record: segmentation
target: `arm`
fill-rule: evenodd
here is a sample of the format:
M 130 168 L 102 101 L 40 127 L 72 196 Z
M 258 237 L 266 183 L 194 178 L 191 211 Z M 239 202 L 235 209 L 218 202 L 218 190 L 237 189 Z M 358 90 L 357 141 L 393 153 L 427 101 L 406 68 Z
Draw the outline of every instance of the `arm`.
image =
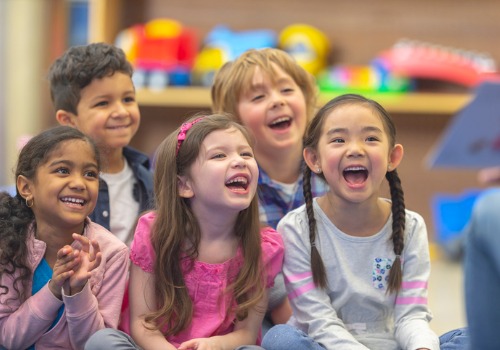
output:
M 278 231 L 282 235 L 285 245 L 285 256 L 283 270 L 289 298 L 293 313 L 296 326 L 327 349 L 367 350 L 368 348 L 358 342 L 346 328 L 333 306 L 327 291 L 316 287 L 313 281 L 310 260 L 310 251 L 311 247 L 308 236 L 308 225 L 299 217 L 300 213 L 293 213 L 284 218 L 278 227 Z M 326 266 L 327 270 L 334 267 Z
M 56 317 L 59 309 L 63 305 L 61 289 L 63 285 L 74 273 L 73 268 L 78 265 L 80 261 L 79 252 L 74 250 L 71 246 L 65 246 L 57 252 L 57 259 L 54 265 L 51 279 L 43 288 L 23 302 L 21 304 L 13 287 L 14 281 L 13 276 L 3 276 L 1 285 L 9 286 L 9 293 L 0 296 L 0 344 L 9 348 L 26 348 L 34 343 L 49 329 Z
M 178 349 L 181 350 L 195 349 L 200 350 L 231 350 L 244 345 L 255 345 L 257 340 L 258 335 L 261 328 L 263 318 L 267 307 L 268 298 L 266 294 L 253 310 L 252 309 L 244 320 L 240 321 L 236 321 L 233 332 L 220 336 L 215 336 L 208 338 L 200 338 L 187 341 L 181 344 Z
M 173 345 L 168 342 L 163 334 L 159 330 L 153 331 L 146 328 L 144 318 L 145 314 L 151 312 L 153 307 L 157 304 L 154 289 L 154 278 L 153 274 L 145 272 L 139 267 L 132 263 L 130 274 L 129 292 L 130 312 L 130 319 L 131 335 L 136 343 L 144 350 L 153 350 L 158 349 L 173 350 L 177 349 Z
M 426 228 L 423 219 L 418 215 L 412 218 L 407 215 L 407 231 L 405 244 L 405 248 L 403 254 L 403 282 L 402 287 L 397 296 L 395 304 L 395 337 L 402 349 L 439 349 L 439 342 L 438 338 L 429 326 L 429 322 L 432 318 L 427 305 L 427 285 L 430 272 L 430 260 Z
M 49 289 L 47 284 L 35 294 L 21 304 L 17 300 L 13 301 L 12 299 L 7 302 L 8 298 L 15 296 L 11 293 L 13 285 L 9 285 L 9 296 L 3 295 L 0 298 L 0 344 L 8 349 L 26 349 L 44 334 L 49 328 L 57 315 L 58 309 L 62 306 L 63 302 L 53 295 Z M 5 284 L 6 279 L 2 279 L 2 284 Z
M 120 245 L 111 245 L 108 254 L 103 254 L 103 259 L 99 267 L 93 265 L 92 261 L 98 261 L 99 249 L 92 253 L 86 258 L 82 257 L 82 264 L 88 264 L 83 270 L 92 270 L 92 276 L 83 286 L 80 292 L 72 295 L 63 294 L 66 318 L 70 340 L 74 348 L 82 348 L 90 335 L 106 327 L 116 328 L 118 324 L 127 277 L 129 264 L 128 253 L 128 248 L 120 243 Z M 76 292 L 79 288 L 75 280 L 71 290 Z M 88 255 L 88 247 L 82 249 L 81 254 Z M 81 271 L 82 275 L 86 275 L 86 271 Z M 87 263 L 83 262 L 88 258 Z

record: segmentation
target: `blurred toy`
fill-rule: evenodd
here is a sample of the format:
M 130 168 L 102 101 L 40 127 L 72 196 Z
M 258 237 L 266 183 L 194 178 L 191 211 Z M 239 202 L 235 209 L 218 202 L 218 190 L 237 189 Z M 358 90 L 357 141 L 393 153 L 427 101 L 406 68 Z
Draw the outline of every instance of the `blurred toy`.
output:
M 236 58 L 246 51 L 253 48 L 257 49 L 269 47 L 276 47 L 277 43 L 277 37 L 275 32 L 271 30 L 261 29 L 242 31 L 233 31 L 225 26 L 216 26 L 206 37 L 203 44 L 203 48 L 197 57 L 195 61 L 191 76 L 192 83 L 195 85 L 210 86 L 212 83 L 214 74 L 223 64 Z
M 414 78 L 421 78 L 434 79 L 446 81 L 469 87 L 473 87 L 484 81 L 500 81 L 500 75 L 496 68 L 494 60 L 487 54 L 483 54 L 414 41 L 408 40 L 401 40 L 390 49 L 381 53 L 377 59 L 392 72 Z
M 312 26 L 305 24 L 294 24 L 284 28 L 280 33 L 278 46 L 295 58 L 298 64 L 302 66 L 306 70 L 315 76 L 327 66 L 327 59 L 330 49 L 330 44 L 326 35 L 318 29 Z
M 412 80 L 406 77 L 393 74 L 383 66 L 375 62 L 371 65 L 362 65 L 358 66 L 350 65 L 339 65 L 331 67 L 322 71 L 317 77 L 318 85 L 321 91 L 345 91 L 361 93 L 366 92 L 403 92 L 411 90 L 413 86 Z
M 180 22 L 170 19 L 154 19 L 142 25 L 136 25 L 121 32 L 114 43 L 123 49 L 135 69 L 133 79 L 137 88 L 148 87 L 154 89 L 162 89 L 169 85 L 190 85 L 190 74 L 198 49 L 198 42 L 197 37 L 193 29 L 182 26 Z

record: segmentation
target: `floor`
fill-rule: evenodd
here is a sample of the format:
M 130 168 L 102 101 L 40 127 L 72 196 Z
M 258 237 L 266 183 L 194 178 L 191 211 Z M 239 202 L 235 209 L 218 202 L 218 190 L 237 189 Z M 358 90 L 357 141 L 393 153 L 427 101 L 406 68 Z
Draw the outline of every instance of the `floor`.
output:
M 466 319 L 464 302 L 463 283 L 463 271 L 461 263 L 451 261 L 438 252 L 437 254 L 433 254 L 431 272 L 431 277 L 429 283 L 429 306 L 434 317 L 430 324 L 431 327 L 438 336 L 450 330 L 466 326 Z

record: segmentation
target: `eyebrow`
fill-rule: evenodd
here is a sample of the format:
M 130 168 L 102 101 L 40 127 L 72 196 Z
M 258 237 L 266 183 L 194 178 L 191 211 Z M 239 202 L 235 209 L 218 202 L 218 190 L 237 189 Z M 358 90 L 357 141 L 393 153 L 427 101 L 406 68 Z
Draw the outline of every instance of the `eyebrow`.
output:
M 292 78 L 284 76 L 272 80 L 272 84 L 275 85 L 277 85 L 285 83 L 292 83 L 294 82 Z M 263 89 L 265 86 L 265 84 L 258 82 L 260 83 L 254 84 L 250 84 L 250 90 L 254 90 Z
M 74 166 L 75 164 L 75 162 L 68 160 L 57 160 L 49 164 L 50 168 L 51 167 L 59 165 Z M 84 168 L 92 167 L 97 168 L 98 168 L 97 164 L 95 163 L 90 162 L 84 164 Z
M 327 135 L 330 135 L 338 133 L 347 133 L 348 129 L 346 128 L 334 128 L 327 131 Z M 363 127 L 362 130 L 364 132 L 375 132 L 380 133 L 383 131 L 379 128 L 374 126 L 366 126 L 368 127 Z

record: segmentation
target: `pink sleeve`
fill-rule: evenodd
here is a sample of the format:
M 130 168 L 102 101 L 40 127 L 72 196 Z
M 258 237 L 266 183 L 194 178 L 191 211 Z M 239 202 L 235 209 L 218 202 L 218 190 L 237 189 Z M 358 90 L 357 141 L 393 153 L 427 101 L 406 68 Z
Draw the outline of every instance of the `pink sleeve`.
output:
M 130 257 L 132 262 L 146 272 L 153 273 L 153 269 L 155 258 L 155 253 L 151 243 L 150 237 L 156 214 L 153 212 L 148 212 L 148 213 L 140 217 L 137 224 L 133 240 L 130 250 Z
M 274 286 L 274 280 L 277 274 L 281 271 L 283 262 L 284 254 L 284 245 L 280 234 L 270 227 L 266 227 L 261 230 L 261 236 L 262 240 L 261 243 L 264 266 L 267 276 L 266 287 L 268 288 Z

